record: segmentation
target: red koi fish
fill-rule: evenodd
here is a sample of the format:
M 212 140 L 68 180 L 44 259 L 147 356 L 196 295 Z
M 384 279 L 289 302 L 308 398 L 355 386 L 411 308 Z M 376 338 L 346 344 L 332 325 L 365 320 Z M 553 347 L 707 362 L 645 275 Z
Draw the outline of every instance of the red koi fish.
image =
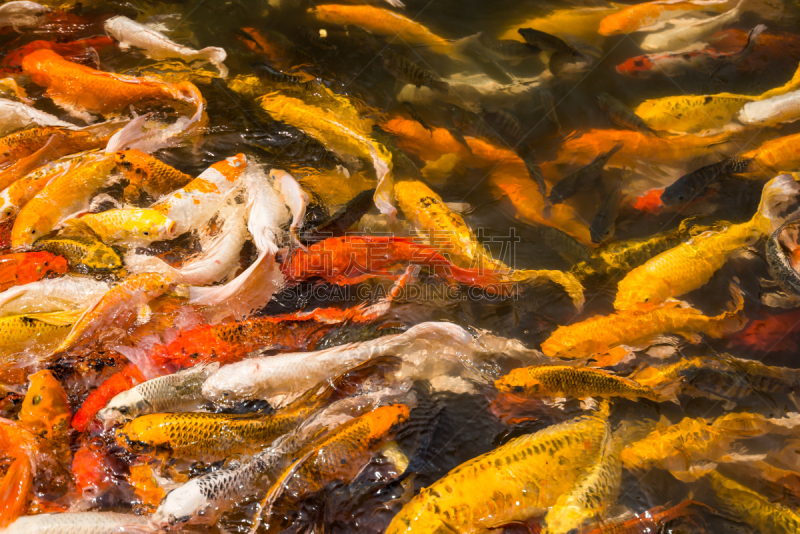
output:
M 4 291 L 13 286 L 26 284 L 40 280 L 48 275 L 63 274 L 68 272 L 68 263 L 63 257 L 44 252 L 33 252 L 17 253 L 0 256 L 0 291 Z

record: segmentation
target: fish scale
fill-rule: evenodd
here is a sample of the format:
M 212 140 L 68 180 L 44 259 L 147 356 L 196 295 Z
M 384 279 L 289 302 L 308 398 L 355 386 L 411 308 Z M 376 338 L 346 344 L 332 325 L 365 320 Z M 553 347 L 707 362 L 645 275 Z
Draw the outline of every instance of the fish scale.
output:
M 62 236 L 55 238 L 36 241 L 35 249 L 46 251 L 65 257 L 72 270 L 82 274 L 95 273 L 108 273 L 122 269 L 122 260 L 119 254 L 112 248 L 96 238 L 85 236 Z
M 115 156 L 115 162 L 123 174 L 129 181 L 129 187 L 137 189 L 139 188 L 156 198 L 169 193 L 184 186 L 193 180 L 193 177 L 178 170 L 154 157 L 135 149 L 119 152 Z M 126 198 L 133 195 L 133 189 L 129 192 L 126 187 Z
M 540 516 L 574 485 L 585 468 L 596 463 L 609 429 L 606 415 L 597 413 L 554 425 L 535 433 L 521 436 L 454 469 L 413 498 L 394 518 L 387 529 L 385 534 L 458 532 L 462 534 L 486 534 L 498 527 Z
M 293 429 L 299 421 L 293 418 L 246 414 L 242 415 L 198 413 L 157 414 L 142 416 L 123 426 L 118 432 L 118 442 L 123 446 L 138 442 L 151 447 L 168 447 L 174 456 L 196 458 L 204 461 L 229 457 L 236 454 L 252 454 L 262 449 L 276 438 Z
M 732 515 L 760 532 L 781 533 L 797 533 L 800 529 L 800 515 L 789 508 L 769 502 L 767 498 L 712 470 L 707 476 L 717 496 L 721 508 L 727 511 Z

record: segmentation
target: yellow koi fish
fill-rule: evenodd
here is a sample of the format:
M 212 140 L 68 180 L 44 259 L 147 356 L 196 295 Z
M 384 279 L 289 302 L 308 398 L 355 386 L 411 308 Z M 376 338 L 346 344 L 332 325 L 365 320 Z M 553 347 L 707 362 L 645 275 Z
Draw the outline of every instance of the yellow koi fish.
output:
M 159 211 L 148 209 L 127 208 L 129 209 L 113 209 L 98 213 L 88 214 L 78 218 L 65 220 L 62 224 L 71 231 L 87 231 L 97 236 L 105 243 L 122 242 L 133 245 L 138 244 L 144 244 L 154 241 L 170 239 L 175 237 L 175 222 Z
M 518 32 L 519 28 L 531 28 L 565 39 L 576 38 L 588 44 L 599 46 L 606 37 L 598 33 L 600 22 L 609 15 L 620 11 L 624 6 L 617 4 L 611 3 L 611 7 L 554 9 L 544 16 L 527 20 L 520 24 L 516 24 L 501 34 L 500 39 L 506 39 L 523 40 Z
M 358 26 L 376 35 L 401 39 L 410 45 L 425 46 L 438 53 L 445 54 L 451 54 L 454 50 L 448 41 L 432 33 L 429 29 L 417 22 L 390 10 L 368 5 L 347 5 L 329 4 L 318 6 L 311 10 L 315 17 L 322 22 L 344 26 Z
M 462 534 L 488 534 L 505 525 L 529 520 L 543 515 L 564 494 L 572 489 L 588 468 L 599 461 L 610 432 L 607 416 L 608 407 L 605 403 L 602 411 L 548 427 L 535 433 L 521 436 L 496 449 L 464 463 L 418 494 L 396 515 L 386 530 L 386 534 L 434 534 L 444 532 L 458 532 Z
M 12 352 L 24 346 L 41 338 L 50 337 L 51 334 L 68 332 L 69 328 L 80 317 L 81 311 L 67 311 L 7 316 L 0 319 L 0 352 Z
M 758 211 L 749 222 L 732 225 L 721 230 L 705 232 L 678 246 L 660 254 L 634 269 L 619 282 L 615 305 L 616 310 L 648 310 L 659 306 L 670 298 L 680 296 L 704 285 L 732 254 L 741 248 L 753 244 L 762 236 L 777 229 L 792 213 L 797 211 L 796 203 L 800 190 L 800 186 L 791 175 L 781 175 L 767 183 L 764 187 Z
M 764 496 L 736 482 L 721 475 L 717 471 L 712 471 L 706 475 L 717 495 L 719 504 L 718 508 L 734 518 L 747 524 L 757 531 L 787 534 L 800 532 L 800 516 L 794 511 L 782 505 L 773 503 Z

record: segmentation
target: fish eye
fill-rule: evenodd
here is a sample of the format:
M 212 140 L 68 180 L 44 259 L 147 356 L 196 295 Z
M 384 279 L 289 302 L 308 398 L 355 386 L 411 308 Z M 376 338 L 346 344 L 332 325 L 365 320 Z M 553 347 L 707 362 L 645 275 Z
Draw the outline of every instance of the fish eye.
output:
M 644 64 L 643 60 L 635 60 L 634 62 L 634 66 L 639 67 L 643 67 L 644 65 Z
M 36 229 L 30 229 L 30 234 L 32 235 L 36 234 Z
M 143 235 L 148 236 L 149 236 L 149 232 L 148 231 L 144 231 L 143 234 Z
M 228 398 L 230 394 L 230 393 L 226 391 L 227 392 L 223 392 L 222 395 L 224 398 Z
M 123 406 L 118 408 L 119 413 L 125 415 L 129 413 L 129 407 L 125 406 Z
M 523 393 L 525 390 L 526 389 L 522 386 L 515 386 L 512 388 L 514 393 Z

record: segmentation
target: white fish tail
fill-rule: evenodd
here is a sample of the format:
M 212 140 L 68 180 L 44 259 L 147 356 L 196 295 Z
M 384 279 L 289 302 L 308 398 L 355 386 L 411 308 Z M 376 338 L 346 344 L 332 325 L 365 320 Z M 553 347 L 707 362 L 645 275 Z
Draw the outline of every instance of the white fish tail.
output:
M 221 78 L 226 78 L 228 74 L 228 70 L 224 63 L 228 55 L 224 49 L 217 47 L 207 47 L 198 51 L 198 57 L 203 59 L 214 65 L 219 70 Z
M 111 137 L 105 149 L 105 153 L 112 153 L 124 150 L 132 147 L 136 147 L 136 143 L 144 137 L 149 137 L 150 134 L 144 130 L 144 126 L 149 118 L 153 114 L 147 113 L 136 117 Z
M 772 179 L 764 186 L 758 211 L 758 215 L 767 218 L 771 224 L 772 231 L 776 230 L 787 221 L 796 217 L 800 216 L 800 184 L 790 174 L 784 174 Z

